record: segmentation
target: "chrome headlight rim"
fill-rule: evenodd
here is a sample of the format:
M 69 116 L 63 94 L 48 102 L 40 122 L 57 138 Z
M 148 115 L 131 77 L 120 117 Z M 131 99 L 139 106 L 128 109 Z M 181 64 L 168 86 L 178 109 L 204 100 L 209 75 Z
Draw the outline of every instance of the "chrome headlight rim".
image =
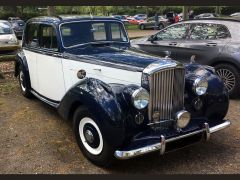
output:
M 206 94 L 208 87 L 208 80 L 204 77 L 199 77 L 195 79 L 193 85 L 193 90 L 196 95 L 200 96 Z M 199 86 L 203 84 L 204 84 L 206 85 L 204 86 Z M 200 90 L 198 89 L 201 88 Z
M 131 99 L 132 97 L 132 103 L 135 108 L 139 110 L 143 109 L 147 107 L 149 103 L 149 92 L 144 88 L 141 87 L 137 89 L 132 93 Z M 138 99 L 141 95 L 145 95 L 147 97 L 144 99 Z M 138 104 L 140 103 L 136 101 L 141 101 L 143 100 L 146 102 L 141 102 L 144 104 Z

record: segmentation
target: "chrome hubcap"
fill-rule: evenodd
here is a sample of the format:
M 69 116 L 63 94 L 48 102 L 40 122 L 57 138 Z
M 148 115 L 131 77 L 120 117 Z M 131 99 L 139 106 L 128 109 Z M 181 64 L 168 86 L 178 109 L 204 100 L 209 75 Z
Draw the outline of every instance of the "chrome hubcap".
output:
M 219 77 L 223 80 L 226 87 L 229 92 L 232 91 L 235 86 L 235 76 L 230 70 L 226 69 L 218 69 L 216 72 Z
M 86 130 L 84 134 L 87 142 L 91 144 L 92 143 L 94 142 L 94 138 L 93 134 L 90 130 Z

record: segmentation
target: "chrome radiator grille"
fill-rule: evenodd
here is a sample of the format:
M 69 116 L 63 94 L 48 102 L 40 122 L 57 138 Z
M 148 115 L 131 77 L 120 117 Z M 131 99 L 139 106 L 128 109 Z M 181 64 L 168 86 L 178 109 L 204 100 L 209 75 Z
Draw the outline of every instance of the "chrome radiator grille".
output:
M 169 68 L 171 69 L 166 69 L 156 72 L 153 74 L 149 76 L 150 95 L 150 99 L 148 108 L 149 116 L 150 123 L 154 123 L 164 121 L 173 120 L 175 117 L 176 112 L 177 112 L 183 109 L 184 103 L 184 98 L 185 76 L 185 69 L 183 68 Z M 158 114 L 158 116 L 155 115 Z M 152 117 L 155 116 L 157 117 Z

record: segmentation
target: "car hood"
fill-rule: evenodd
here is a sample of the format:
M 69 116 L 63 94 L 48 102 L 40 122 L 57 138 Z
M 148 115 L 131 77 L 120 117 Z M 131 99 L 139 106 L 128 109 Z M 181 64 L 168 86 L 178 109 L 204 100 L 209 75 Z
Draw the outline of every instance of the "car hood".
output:
M 13 39 L 16 40 L 16 38 L 14 34 L 5 34 L 7 35 L 3 34 L 5 35 L 0 35 L 0 44 L 8 44 L 9 41 Z
M 131 41 L 131 45 L 133 45 L 141 43 L 145 43 L 150 37 L 150 34 L 149 36 L 145 36 L 140 38 L 132 39 Z
M 136 70 L 141 71 L 149 65 L 156 62 L 162 65 L 171 64 L 176 62 L 177 61 L 162 58 L 160 57 L 144 53 L 140 51 L 130 47 L 122 48 L 124 47 L 94 47 L 88 46 L 90 47 L 72 49 L 65 52 L 64 55 L 71 59 L 75 59 L 80 61 L 84 59 L 95 62 L 100 62 L 107 63 L 112 65 L 116 65 L 128 67 L 132 67 L 134 69 L 138 69 Z

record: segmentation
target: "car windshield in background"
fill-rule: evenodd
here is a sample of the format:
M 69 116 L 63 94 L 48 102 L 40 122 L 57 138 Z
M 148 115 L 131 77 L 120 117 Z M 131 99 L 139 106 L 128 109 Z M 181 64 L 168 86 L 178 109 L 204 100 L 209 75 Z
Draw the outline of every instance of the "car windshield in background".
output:
M 61 34 L 64 47 L 69 47 L 87 43 L 98 42 L 110 42 L 108 41 L 115 42 L 129 42 L 122 24 L 117 22 L 75 22 L 73 23 L 68 23 L 61 25 Z
M 12 34 L 13 33 L 11 28 L 10 27 L 8 23 L 1 22 L 0 25 L 0 35 L 8 34 Z

